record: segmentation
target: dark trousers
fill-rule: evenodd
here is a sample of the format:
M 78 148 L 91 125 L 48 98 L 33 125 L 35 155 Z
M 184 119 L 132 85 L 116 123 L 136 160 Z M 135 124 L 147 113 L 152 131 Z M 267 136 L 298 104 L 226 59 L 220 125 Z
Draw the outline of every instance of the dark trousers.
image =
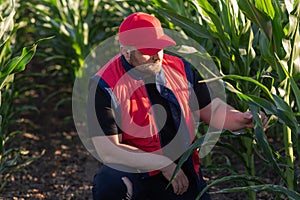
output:
M 103 165 L 97 173 L 94 178 L 93 190 L 93 199 L 96 200 L 195 200 L 200 191 L 206 186 L 206 182 L 203 179 L 200 171 L 200 179 L 198 183 L 189 178 L 189 186 L 188 191 L 181 195 L 176 195 L 173 191 L 172 186 L 167 187 L 168 181 L 162 174 L 158 174 L 153 176 L 145 176 L 145 174 L 135 173 L 130 173 L 116 170 L 107 166 Z M 211 199 L 208 193 L 206 193 L 202 196 L 201 200 L 209 200 Z

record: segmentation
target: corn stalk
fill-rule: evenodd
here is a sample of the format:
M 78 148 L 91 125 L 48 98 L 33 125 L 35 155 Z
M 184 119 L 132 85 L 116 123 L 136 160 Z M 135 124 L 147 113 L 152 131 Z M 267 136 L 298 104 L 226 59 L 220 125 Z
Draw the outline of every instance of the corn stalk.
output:
M 11 47 L 11 43 L 14 38 L 14 35 L 17 28 L 14 24 L 14 20 L 15 10 L 14 1 L 1 1 L 0 8 L 0 80 L 0 192 L 2 191 L 6 184 L 9 177 L 14 173 L 18 171 L 39 157 L 22 158 L 29 153 L 29 152 L 19 147 L 10 147 L 10 144 L 17 136 L 23 132 L 17 131 L 10 132 L 9 129 L 14 125 L 15 127 L 16 121 L 15 116 L 20 111 L 30 107 L 15 108 L 13 104 L 16 97 L 16 94 L 13 86 L 15 74 L 25 70 L 26 66 L 35 54 L 37 46 L 37 43 L 29 47 L 24 47 L 19 56 L 14 55 Z

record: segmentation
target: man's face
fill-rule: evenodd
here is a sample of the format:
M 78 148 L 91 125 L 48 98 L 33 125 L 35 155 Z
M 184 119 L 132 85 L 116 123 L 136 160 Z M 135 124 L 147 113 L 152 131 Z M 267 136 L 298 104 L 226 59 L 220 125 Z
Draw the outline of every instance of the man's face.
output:
M 161 69 L 163 57 L 163 50 L 161 50 L 155 54 L 153 55 L 145 55 L 140 52 L 141 51 L 135 50 L 130 52 L 130 56 L 129 63 L 137 69 L 145 73 L 153 74 L 157 74 Z

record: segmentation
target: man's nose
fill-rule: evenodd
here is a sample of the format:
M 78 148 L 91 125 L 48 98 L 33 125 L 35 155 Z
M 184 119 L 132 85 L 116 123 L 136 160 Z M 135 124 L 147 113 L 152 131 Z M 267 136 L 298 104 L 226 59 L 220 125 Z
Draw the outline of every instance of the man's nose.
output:
M 157 52 L 156 54 L 152 55 L 151 57 L 153 61 L 155 61 L 159 60 L 159 56 Z

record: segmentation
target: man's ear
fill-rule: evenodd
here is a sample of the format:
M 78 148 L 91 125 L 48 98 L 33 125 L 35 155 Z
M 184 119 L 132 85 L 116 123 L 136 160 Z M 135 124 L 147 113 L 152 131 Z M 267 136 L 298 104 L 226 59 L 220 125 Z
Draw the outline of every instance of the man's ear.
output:
M 130 50 L 127 48 L 123 46 L 120 46 L 120 51 L 123 56 L 124 56 L 127 61 L 131 60 L 130 59 Z

